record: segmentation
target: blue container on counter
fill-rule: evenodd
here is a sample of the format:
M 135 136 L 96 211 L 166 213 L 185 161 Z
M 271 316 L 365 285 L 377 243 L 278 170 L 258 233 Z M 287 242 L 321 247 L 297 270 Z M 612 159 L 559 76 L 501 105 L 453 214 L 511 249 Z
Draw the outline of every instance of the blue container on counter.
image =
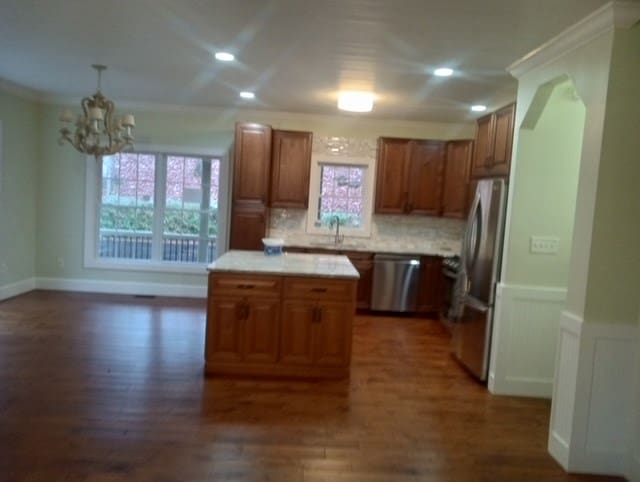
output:
M 283 254 L 284 240 L 279 238 L 263 238 L 262 240 L 264 248 L 264 254 L 267 256 L 275 256 Z

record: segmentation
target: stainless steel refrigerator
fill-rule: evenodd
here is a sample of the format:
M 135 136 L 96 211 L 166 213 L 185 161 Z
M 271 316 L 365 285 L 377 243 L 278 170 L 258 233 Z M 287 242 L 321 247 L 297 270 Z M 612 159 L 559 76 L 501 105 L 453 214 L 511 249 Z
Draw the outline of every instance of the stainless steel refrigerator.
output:
M 496 284 L 499 277 L 502 250 L 506 196 L 506 185 L 502 179 L 487 179 L 478 181 L 476 192 L 467 221 L 462 243 L 461 256 L 461 268 L 454 293 L 455 313 L 452 342 L 454 355 L 472 374 L 482 381 L 487 380 Z

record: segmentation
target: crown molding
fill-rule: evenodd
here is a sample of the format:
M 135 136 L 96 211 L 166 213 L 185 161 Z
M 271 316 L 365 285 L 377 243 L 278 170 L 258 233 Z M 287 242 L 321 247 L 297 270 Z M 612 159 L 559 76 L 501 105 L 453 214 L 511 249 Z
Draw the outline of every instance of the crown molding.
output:
M 600 8 L 529 53 L 509 66 L 507 70 L 512 76 L 519 78 L 534 68 L 552 61 L 569 52 L 576 49 L 603 34 L 616 28 L 628 29 L 640 19 L 640 3 L 635 1 L 612 1 Z
M 38 91 L 15 83 L 6 79 L 0 78 L 0 91 L 1 91 L 29 100 L 39 102 L 43 101 L 43 95 Z

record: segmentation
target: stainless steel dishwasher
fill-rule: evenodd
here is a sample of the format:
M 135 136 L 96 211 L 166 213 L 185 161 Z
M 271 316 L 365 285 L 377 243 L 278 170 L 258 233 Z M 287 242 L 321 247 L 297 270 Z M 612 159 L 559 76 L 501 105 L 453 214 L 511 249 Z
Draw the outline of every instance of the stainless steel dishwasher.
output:
M 372 287 L 371 310 L 380 311 L 410 312 L 416 310 L 420 268 L 420 261 L 418 256 L 379 254 L 374 256 L 373 280 Z

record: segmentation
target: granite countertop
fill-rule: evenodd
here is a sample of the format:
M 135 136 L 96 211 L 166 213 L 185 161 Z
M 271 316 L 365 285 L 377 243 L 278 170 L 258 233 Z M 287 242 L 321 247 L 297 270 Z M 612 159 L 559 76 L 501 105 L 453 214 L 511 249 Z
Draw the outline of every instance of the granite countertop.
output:
M 287 253 L 277 256 L 265 256 L 262 251 L 232 251 L 224 254 L 215 261 L 207 266 L 208 271 L 221 272 L 234 272 L 285 275 L 312 276 L 323 277 L 359 279 L 359 274 L 346 256 L 338 255 Z
M 333 237 L 305 236 L 307 237 L 292 237 L 284 239 L 285 247 L 294 247 L 314 249 L 322 249 L 342 251 L 356 251 L 378 253 L 440 256 L 447 257 L 460 254 L 461 242 L 452 240 L 425 240 L 417 238 L 405 239 L 400 238 L 382 239 L 350 238 L 337 245 L 333 242 Z

